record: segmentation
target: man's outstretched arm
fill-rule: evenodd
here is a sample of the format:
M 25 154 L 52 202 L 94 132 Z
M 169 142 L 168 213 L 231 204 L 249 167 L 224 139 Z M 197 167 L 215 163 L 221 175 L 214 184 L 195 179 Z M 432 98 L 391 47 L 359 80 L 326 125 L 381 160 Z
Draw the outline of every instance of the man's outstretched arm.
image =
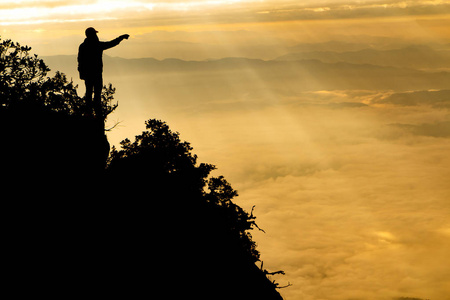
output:
M 128 34 L 124 34 L 113 40 L 106 42 L 100 42 L 103 51 L 104 50 L 117 46 L 123 39 L 128 39 L 129 37 L 129 35 Z

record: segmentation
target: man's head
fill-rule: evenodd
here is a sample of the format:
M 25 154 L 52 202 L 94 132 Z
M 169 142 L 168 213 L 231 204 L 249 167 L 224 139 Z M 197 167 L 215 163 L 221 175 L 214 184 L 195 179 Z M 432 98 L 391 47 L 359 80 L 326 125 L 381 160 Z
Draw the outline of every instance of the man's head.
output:
M 97 32 L 93 27 L 90 27 L 86 29 L 85 32 L 87 38 L 97 38 L 97 34 L 98 30 Z

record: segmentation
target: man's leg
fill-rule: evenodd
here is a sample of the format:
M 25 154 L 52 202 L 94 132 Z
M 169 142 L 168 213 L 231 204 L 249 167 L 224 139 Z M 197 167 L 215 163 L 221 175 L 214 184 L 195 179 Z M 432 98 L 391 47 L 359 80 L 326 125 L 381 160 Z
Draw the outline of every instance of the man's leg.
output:
M 90 79 L 85 79 L 85 83 L 86 91 L 85 97 L 86 107 L 87 107 L 86 112 L 88 115 L 92 115 L 93 112 L 92 95 L 94 87 L 94 82 L 93 80 L 89 78 Z
M 103 85 L 102 76 L 100 75 L 101 76 L 96 76 L 95 79 L 93 87 L 94 93 L 94 110 L 97 118 L 102 119 L 103 119 L 103 112 L 102 105 L 101 96 Z

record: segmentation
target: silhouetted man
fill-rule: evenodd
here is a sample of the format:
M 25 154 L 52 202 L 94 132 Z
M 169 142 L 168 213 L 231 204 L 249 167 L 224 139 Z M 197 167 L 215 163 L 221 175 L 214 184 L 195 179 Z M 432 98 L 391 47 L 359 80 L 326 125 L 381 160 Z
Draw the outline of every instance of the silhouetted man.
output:
M 80 74 L 80 78 L 85 81 L 86 89 L 86 93 L 85 97 L 86 103 L 90 110 L 91 114 L 93 110 L 97 118 L 103 119 L 102 111 L 101 94 L 103 83 L 102 75 L 103 69 L 102 55 L 104 50 L 117 46 L 123 39 L 129 39 L 128 33 L 108 42 L 101 42 L 97 35 L 97 31 L 91 27 L 86 29 L 85 34 L 86 34 L 86 38 L 83 43 L 79 46 L 78 59 L 78 70 Z M 92 104 L 92 93 L 94 93 L 94 100 Z

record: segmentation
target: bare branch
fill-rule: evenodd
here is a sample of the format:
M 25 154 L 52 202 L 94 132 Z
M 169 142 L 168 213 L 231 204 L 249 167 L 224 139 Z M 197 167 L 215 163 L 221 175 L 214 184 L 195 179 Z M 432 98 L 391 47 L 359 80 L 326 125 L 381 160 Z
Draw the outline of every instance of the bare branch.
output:
M 272 272 L 268 272 L 267 270 L 262 271 L 267 275 L 271 276 L 281 274 L 281 275 L 285 275 L 285 272 L 281 270 L 281 271 Z
M 119 120 L 118 122 L 117 122 L 111 127 L 107 129 L 104 130 L 106 131 L 111 131 L 121 123 Z
M 275 287 L 277 289 L 282 289 L 287 288 L 293 285 L 289 282 L 288 283 L 288 284 L 284 286 L 279 286 L 278 282 L 277 284 L 276 282 Z

